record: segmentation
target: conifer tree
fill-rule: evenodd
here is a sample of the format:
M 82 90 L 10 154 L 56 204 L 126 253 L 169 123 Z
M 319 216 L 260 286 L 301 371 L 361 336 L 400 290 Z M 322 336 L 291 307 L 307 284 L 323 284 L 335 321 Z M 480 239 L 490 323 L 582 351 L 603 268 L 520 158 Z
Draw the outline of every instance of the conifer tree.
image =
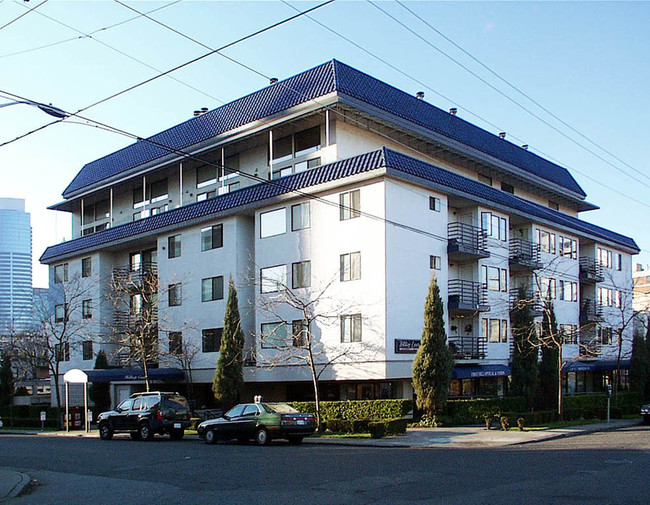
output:
M 241 401 L 243 387 L 243 360 L 244 336 L 242 331 L 238 303 L 237 292 L 233 280 L 230 278 L 228 299 L 224 319 L 224 327 L 221 340 L 219 355 L 212 388 L 215 398 L 222 408 L 228 409 Z
M 14 379 L 10 354 L 3 354 L 0 363 L 0 406 L 4 406 L 11 405 L 14 394 Z
M 424 322 L 420 345 L 413 363 L 413 383 L 417 398 L 417 406 L 429 416 L 436 416 L 441 414 L 445 405 L 451 381 L 453 362 L 452 352 L 448 347 L 444 324 L 444 309 L 438 286 L 434 275 L 431 280 L 425 303 Z
M 110 383 L 106 382 L 92 382 L 88 391 L 90 399 L 94 404 L 97 411 L 100 412 L 108 411 L 111 407 L 110 388 Z M 108 361 L 105 353 L 102 349 L 97 355 L 94 367 L 94 369 L 108 369 Z
M 534 402 L 537 397 L 538 389 L 538 339 L 536 334 L 534 320 L 529 301 L 524 290 L 520 288 L 515 306 L 511 312 L 511 324 L 513 343 L 510 392 L 513 396 L 522 396 L 526 398 L 526 404 L 529 409 L 534 407 Z
M 546 409 L 552 409 L 556 407 L 561 411 L 561 405 L 558 401 L 559 389 L 561 354 L 561 337 L 558 332 L 556 319 L 552 302 L 545 303 L 540 340 L 542 351 L 541 361 L 539 365 L 539 383 L 541 408 Z

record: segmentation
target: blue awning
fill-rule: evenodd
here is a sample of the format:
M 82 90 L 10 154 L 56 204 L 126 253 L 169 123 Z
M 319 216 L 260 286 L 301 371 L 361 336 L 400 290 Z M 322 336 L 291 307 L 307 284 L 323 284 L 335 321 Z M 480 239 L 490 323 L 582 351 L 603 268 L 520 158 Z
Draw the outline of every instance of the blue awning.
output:
M 454 379 L 480 378 L 491 377 L 502 377 L 510 375 L 510 367 L 505 365 L 472 365 L 470 366 L 459 366 L 453 368 L 452 377 Z
M 618 360 L 599 360 L 595 361 L 577 361 L 569 362 L 564 366 L 563 371 L 564 373 L 575 372 L 584 372 L 609 371 L 616 370 L 619 366 Z M 630 366 L 630 359 L 622 359 L 620 362 L 620 369 L 629 370 Z
M 98 383 L 117 382 L 144 381 L 144 370 L 136 368 L 120 368 L 116 369 L 97 369 L 84 371 L 88 377 L 88 382 Z M 148 370 L 149 380 L 156 381 L 177 381 L 184 380 L 185 376 L 183 370 L 174 368 L 154 368 Z

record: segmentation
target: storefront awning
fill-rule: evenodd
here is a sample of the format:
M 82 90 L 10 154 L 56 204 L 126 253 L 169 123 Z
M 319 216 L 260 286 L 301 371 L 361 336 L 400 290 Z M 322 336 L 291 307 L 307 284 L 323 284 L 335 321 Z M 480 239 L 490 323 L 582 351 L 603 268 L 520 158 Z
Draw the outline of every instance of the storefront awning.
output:
M 505 365 L 471 365 L 473 366 L 453 367 L 452 378 L 455 379 L 480 378 L 491 377 L 501 377 L 510 375 L 510 367 Z
M 144 381 L 144 372 L 142 369 L 121 368 L 117 369 L 97 369 L 84 371 L 88 377 L 88 382 L 98 383 L 117 382 Z M 185 378 L 184 370 L 173 368 L 157 368 L 148 370 L 149 381 L 179 381 Z
M 564 366 L 563 371 L 564 373 L 575 372 L 586 372 L 607 371 L 616 370 L 619 366 L 617 360 L 598 360 L 594 361 L 575 361 L 569 362 Z M 622 359 L 620 362 L 620 368 L 626 370 L 630 368 L 630 359 Z

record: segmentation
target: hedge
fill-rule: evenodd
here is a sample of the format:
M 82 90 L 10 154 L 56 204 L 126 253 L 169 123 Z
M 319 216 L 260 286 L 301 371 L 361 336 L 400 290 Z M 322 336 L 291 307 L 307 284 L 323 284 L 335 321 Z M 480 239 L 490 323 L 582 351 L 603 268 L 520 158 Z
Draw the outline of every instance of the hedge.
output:
M 504 397 L 502 398 L 493 398 L 462 400 L 449 400 L 447 403 L 446 412 L 443 418 L 443 424 L 470 424 L 483 423 L 486 417 L 494 417 L 503 412 L 522 412 L 526 410 L 526 401 L 524 397 Z
M 21 406 L 6 406 L 0 407 L 0 417 L 5 418 L 13 417 L 14 418 L 31 418 L 40 419 L 40 411 L 46 411 L 46 417 L 56 419 L 57 417 L 57 410 L 55 407 L 41 406 L 19 405 Z M 60 410 L 65 413 L 65 407 Z
M 372 420 L 401 418 L 411 411 L 413 406 L 412 400 L 406 399 L 395 399 L 391 400 L 360 400 L 338 401 L 328 401 L 320 402 L 321 418 L 326 421 L 333 420 Z M 291 405 L 299 411 L 315 414 L 315 402 L 292 402 Z

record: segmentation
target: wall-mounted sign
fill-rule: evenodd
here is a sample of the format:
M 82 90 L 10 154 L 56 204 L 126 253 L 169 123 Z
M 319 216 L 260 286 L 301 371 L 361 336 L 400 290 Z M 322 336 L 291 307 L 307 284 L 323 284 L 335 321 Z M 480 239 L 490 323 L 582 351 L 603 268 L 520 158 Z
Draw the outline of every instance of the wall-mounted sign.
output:
M 412 354 L 416 353 L 420 345 L 420 340 L 395 339 L 395 354 Z

